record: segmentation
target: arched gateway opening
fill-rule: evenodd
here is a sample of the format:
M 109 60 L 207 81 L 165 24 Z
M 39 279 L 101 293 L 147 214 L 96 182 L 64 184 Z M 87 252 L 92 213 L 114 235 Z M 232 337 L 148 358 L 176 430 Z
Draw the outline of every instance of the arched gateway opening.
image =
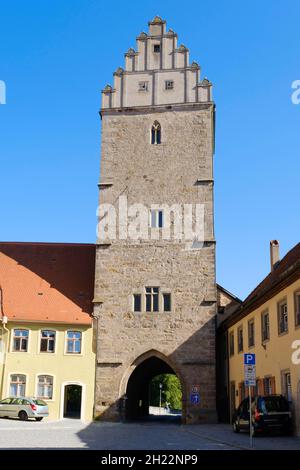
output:
M 125 399 L 125 418 L 130 421 L 137 420 L 144 420 L 177 421 L 181 422 L 182 409 L 182 393 L 181 382 L 173 369 L 166 361 L 159 357 L 152 355 L 137 364 L 130 376 L 127 385 Z M 172 401 L 172 394 L 177 393 L 177 400 Z M 176 410 L 170 406 L 173 403 L 178 403 Z M 180 401 L 178 398 L 180 393 Z

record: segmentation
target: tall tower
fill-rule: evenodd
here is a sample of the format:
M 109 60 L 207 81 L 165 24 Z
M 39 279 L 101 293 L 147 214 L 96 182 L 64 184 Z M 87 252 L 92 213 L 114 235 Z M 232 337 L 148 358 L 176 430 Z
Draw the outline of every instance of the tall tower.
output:
M 146 416 L 148 411 L 148 386 L 151 379 L 160 373 L 175 373 L 180 380 L 183 394 L 183 409 L 182 420 L 185 424 L 215 421 L 215 331 L 216 299 L 213 188 L 214 110 L 211 92 L 211 83 L 206 79 L 200 81 L 200 66 L 195 62 L 189 63 L 189 50 L 183 45 L 177 45 L 177 34 L 172 30 L 166 30 L 166 22 L 156 16 L 149 24 L 149 33 L 142 32 L 137 38 L 137 50 L 130 48 L 125 55 L 125 69 L 119 67 L 114 74 L 114 86 L 107 85 L 102 92 L 102 156 L 101 160 L 99 236 L 97 243 L 94 313 L 96 321 L 97 354 L 95 404 L 95 416 L 106 420 L 133 419 Z M 193 234 L 188 233 L 189 217 L 192 218 Z M 202 227 L 201 235 L 193 228 L 197 225 Z

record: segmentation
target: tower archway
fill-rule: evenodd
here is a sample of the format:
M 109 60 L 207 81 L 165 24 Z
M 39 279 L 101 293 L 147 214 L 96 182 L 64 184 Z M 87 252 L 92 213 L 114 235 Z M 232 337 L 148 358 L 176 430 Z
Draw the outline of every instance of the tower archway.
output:
M 151 351 L 138 358 L 129 370 L 127 376 L 123 385 L 125 390 L 124 403 L 124 414 L 125 419 L 131 421 L 148 419 L 152 414 L 157 419 L 169 419 L 181 421 L 182 414 L 180 410 L 173 410 L 167 409 L 165 400 L 166 394 L 165 386 L 164 380 L 156 381 L 156 386 L 161 388 L 156 391 L 160 396 L 160 400 L 156 397 L 156 401 L 153 396 L 153 380 L 159 376 L 163 379 L 167 373 L 169 378 L 171 376 L 176 376 L 180 385 L 182 397 L 184 393 L 182 381 L 174 369 L 171 365 L 169 360 L 161 354 L 155 351 Z M 182 407 L 180 402 L 180 409 Z

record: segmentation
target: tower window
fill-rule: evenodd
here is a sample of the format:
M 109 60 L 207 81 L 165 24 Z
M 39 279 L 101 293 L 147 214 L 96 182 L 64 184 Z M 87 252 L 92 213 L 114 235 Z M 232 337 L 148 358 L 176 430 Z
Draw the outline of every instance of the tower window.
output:
M 148 83 L 150 82 L 146 81 L 142 81 L 140 82 L 139 83 L 139 91 L 148 91 Z
M 170 80 L 166 80 L 168 81 L 165 81 L 165 89 L 168 90 L 172 90 L 174 87 L 174 81 Z
M 160 51 L 160 44 L 154 44 L 153 50 L 155 53 L 159 53 Z
M 146 312 L 158 312 L 159 310 L 159 288 L 157 287 L 146 287 Z
M 151 210 L 150 215 L 150 220 L 151 228 L 162 228 L 163 226 L 163 212 L 164 211 L 155 209 L 156 210 Z
M 169 293 L 163 293 L 163 306 L 164 312 L 170 312 L 171 310 L 171 294 Z
M 141 312 L 141 294 L 135 294 L 133 295 L 134 307 L 134 312 Z
M 151 144 L 160 144 L 161 142 L 161 127 L 158 121 L 155 121 L 152 126 L 151 131 Z

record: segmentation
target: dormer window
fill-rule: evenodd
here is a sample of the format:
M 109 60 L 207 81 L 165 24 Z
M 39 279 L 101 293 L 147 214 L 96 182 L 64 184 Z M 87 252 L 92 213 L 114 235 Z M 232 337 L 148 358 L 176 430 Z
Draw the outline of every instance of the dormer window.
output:
M 155 121 L 152 126 L 151 131 L 151 144 L 160 144 L 161 142 L 161 127 L 158 121 Z
M 165 81 L 165 89 L 168 90 L 172 90 L 174 87 L 174 81 L 170 80 L 166 80 L 168 81 Z
M 139 91 L 148 91 L 148 86 L 149 82 L 147 81 L 142 81 L 140 82 L 139 83 Z
M 153 49 L 154 53 L 159 53 L 160 51 L 160 44 L 154 44 L 154 45 Z

